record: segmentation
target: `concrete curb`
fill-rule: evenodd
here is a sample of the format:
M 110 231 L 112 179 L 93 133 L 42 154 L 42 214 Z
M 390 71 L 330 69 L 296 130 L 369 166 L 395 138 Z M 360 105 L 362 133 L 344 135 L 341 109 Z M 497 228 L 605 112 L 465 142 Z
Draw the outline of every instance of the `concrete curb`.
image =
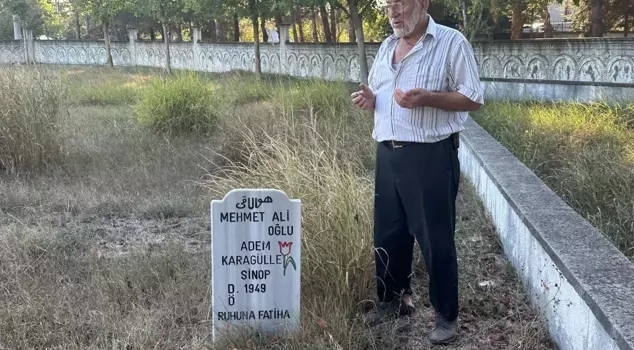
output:
M 562 200 L 508 150 L 471 119 L 466 122 L 466 130 L 461 133 L 461 144 L 459 155 L 463 174 L 471 181 L 493 220 L 502 243 L 506 255 L 516 269 L 534 305 L 547 320 L 550 334 L 561 349 L 634 349 L 634 264 L 629 260 L 601 233 Z

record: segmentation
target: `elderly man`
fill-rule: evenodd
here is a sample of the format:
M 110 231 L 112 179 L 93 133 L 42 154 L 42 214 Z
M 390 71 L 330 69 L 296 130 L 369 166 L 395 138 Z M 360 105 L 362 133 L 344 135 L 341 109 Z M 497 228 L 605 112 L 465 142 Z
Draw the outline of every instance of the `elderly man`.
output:
M 429 0 L 389 0 L 385 6 L 394 34 L 382 42 L 369 75 L 369 86 L 361 84 L 361 90 L 352 94 L 353 103 L 360 108 L 374 111 L 374 126 L 373 137 L 377 142 L 376 166 L 374 239 L 376 266 L 377 290 L 380 304 L 368 318 L 374 323 L 394 316 L 411 314 L 414 308 L 411 298 L 410 279 L 414 242 L 418 240 L 429 274 L 429 297 L 435 311 L 435 327 L 428 337 L 432 344 L 443 344 L 456 340 L 458 325 L 458 267 L 454 240 L 455 224 L 455 203 L 459 185 L 460 171 L 458 156 L 458 133 L 462 130 L 469 111 L 478 110 L 483 103 L 483 95 L 472 47 L 459 31 L 437 24 L 428 14 Z

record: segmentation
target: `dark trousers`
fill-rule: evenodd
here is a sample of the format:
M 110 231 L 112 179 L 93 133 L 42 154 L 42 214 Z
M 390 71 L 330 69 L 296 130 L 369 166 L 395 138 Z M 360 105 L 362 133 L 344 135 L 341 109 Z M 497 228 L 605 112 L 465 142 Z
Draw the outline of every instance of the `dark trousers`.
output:
M 403 294 L 411 294 L 412 258 L 415 238 L 422 251 L 429 275 L 429 292 L 430 300 L 435 310 L 451 321 L 458 316 L 458 271 L 456 251 L 454 240 L 455 226 L 455 204 L 460 178 L 460 167 L 458 157 L 458 146 L 453 135 L 442 141 L 434 143 L 415 143 L 396 148 L 381 142 L 377 146 L 375 192 L 374 242 L 376 265 L 377 290 L 380 301 L 388 301 Z

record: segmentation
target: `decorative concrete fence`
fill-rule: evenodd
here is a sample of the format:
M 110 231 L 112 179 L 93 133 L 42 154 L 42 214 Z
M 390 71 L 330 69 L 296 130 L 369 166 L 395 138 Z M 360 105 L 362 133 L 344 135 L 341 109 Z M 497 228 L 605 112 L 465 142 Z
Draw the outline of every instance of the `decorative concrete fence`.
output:
M 474 50 L 488 99 L 535 100 L 562 100 L 591 101 L 605 98 L 613 100 L 630 100 L 634 95 L 634 39 L 605 38 L 601 39 L 559 39 L 481 42 L 474 43 Z M 355 44 L 288 44 L 288 27 L 282 27 L 279 43 L 262 43 L 261 48 L 261 62 L 263 72 L 290 76 L 359 82 L 358 57 Z M 169 46 L 172 68 L 211 72 L 225 72 L 235 70 L 254 71 L 254 52 L 252 43 L 204 43 L 200 41 L 200 29 L 194 28 L 192 43 L 173 43 Z M 103 42 L 65 41 L 34 41 L 29 41 L 29 56 L 39 63 L 54 64 L 102 65 L 106 63 L 106 52 Z M 164 67 L 166 60 L 163 42 L 145 42 L 137 40 L 137 29 L 129 32 L 129 42 L 112 42 L 112 53 L 114 64 L 120 66 Z M 0 43 L 0 63 L 23 62 L 25 55 L 18 42 Z M 366 44 L 368 67 L 372 66 L 379 44 Z

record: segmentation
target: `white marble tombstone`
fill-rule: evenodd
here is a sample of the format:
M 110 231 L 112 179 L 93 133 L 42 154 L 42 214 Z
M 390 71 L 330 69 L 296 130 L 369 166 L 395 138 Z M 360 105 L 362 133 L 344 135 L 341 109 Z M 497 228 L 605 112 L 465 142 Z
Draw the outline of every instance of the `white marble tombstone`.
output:
M 238 189 L 230 191 L 222 200 L 212 200 L 211 205 L 212 283 L 213 340 L 217 340 L 220 334 L 240 330 L 246 325 L 248 330 L 271 334 L 281 334 L 299 329 L 300 323 L 301 225 L 301 202 L 297 200 L 289 200 L 285 193 L 279 190 L 257 189 Z

